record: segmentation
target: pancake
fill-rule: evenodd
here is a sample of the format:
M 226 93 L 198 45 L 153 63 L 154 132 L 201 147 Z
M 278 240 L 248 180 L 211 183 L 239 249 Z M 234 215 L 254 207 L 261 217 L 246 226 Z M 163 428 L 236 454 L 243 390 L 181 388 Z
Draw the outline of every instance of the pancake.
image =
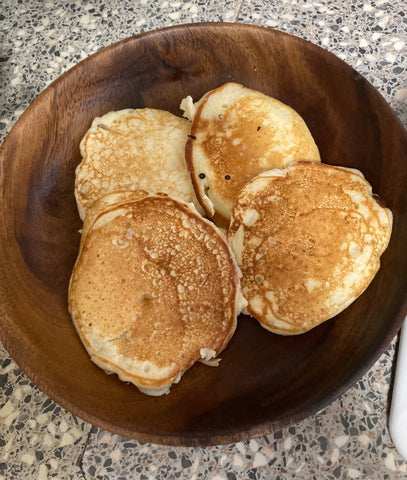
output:
M 109 193 L 98 199 L 94 202 L 86 217 L 86 222 L 83 223 L 80 249 L 81 249 L 87 234 L 99 216 L 108 211 L 114 208 L 130 202 L 141 200 L 150 194 L 149 192 L 141 190 L 118 190 Z
M 253 179 L 243 188 L 234 208 L 229 233 L 229 242 L 243 276 L 241 282 L 243 294 L 248 301 L 247 312 L 258 320 L 263 327 L 275 333 L 286 335 L 300 334 L 311 329 L 339 313 L 353 302 L 369 285 L 380 266 L 380 257 L 388 245 L 392 227 L 392 215 L 390 210 L 381 206 L 372 194 L 372 188 L 359 171 L 315 163 L 304 162 L 263 173 Z
M 112 112 L 96 118 L 82 140 L 80 146 L 81 154 L 83 159 L 76 170 L 75 195 L 80 216 L 82 220 L 97 199 L 112 191 L 119 190 L 146 190 L 154 193 L 163 192 L 186 202 L 192 202 L 203 212 L 196 198 L 189 174 L 186 168 L 184 155 L 185 145 L 190 128 L 189 122 L 166 111 L 148 108 L 134 110 L 129 109 Z
M 296 111 L 278 100 L 236 83 L 228 83 L 209 92 L 194 105 L 190 97 L 183 100 L 181 104 L 185 116 L 192 120 L 191 133 L 186 145 L 185 155 L 187 164 L 197 196 L 208 217 L 213 217 L 215 223 L 224 228 L 228 227 L 234 203 L 243 185 L 259 173 L 275 168 L 283 168 L 292 162 L 301 161 L 320 162 L 319 152 L 314 140 L 305 122 Z
M 237 316 L 246 304 L 240 293 L 239 282 L 240 272 L 231 253 L 226 239 L 212 223 L 202 218 L 192 206 L 163 194 L 152 195 L 146 192 L 113 192 L 108 200 L 101 198 L 85 221 L 80 250 L 71 278 L 69 289 L 69 306 L 73 321 L 80 337 L 92 360 L 104 370 L 118 374 L 120 379 L 131 382 L 143 392 L 152 395 L 160 395 L 168 392 L 170 388 L 192 364 L 199 360 L 208 361 L 216 357 L 226 347 L 236 328 Z

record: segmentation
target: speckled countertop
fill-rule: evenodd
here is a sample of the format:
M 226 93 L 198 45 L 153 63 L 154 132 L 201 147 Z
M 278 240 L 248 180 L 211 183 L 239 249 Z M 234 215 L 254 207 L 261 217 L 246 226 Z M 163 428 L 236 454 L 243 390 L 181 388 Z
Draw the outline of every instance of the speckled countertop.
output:
M 32 384 L 0 345 L 0 479 L 148 479 L 197 479 L 222 480 L 247 479 L 407 479 L 407 463 L 397 452 L 390 438 L 388 427 L 389 399 L 394 371 L 396 338 L 374 366 L 345 394 L 314 416 L 279 432 L 247 442 L 207 448 L 178 448 L 139 443 L 96 428 L 73 416 L 52 401 Z M 3 0 L 0 4 L 0 142 L 4 138 L 21 114 L 43 89 L 74 64 L 103 47 L 134 34 L 170 25 L 202 21 L 222 21 L 252 23 L 292 33 L 320 45 L 334 53 L 358 70 L 383 94 L 403 123 L 407 127 L 407 5 L 405 0 L 347 0 L 337 1 L 289 0 L 271 1 L 249 0 L 205 0 L 180 1 L 143 0 L 77 1 Z

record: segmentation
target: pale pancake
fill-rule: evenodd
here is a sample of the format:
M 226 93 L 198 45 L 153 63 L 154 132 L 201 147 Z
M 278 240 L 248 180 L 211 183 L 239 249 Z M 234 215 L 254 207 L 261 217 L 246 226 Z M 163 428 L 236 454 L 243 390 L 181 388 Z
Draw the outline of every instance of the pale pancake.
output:
M 186 145 L 186 160 L 197 196 L 208 217 L 212 217 L 218 225 L 228 228 L 232 208 L 241 188 L 252 178 L 261 172 L 276 168 L 282 168 L 293 162 L 300 161 L 320 162 L 319 152 L 314 140 L 305 122 L 295 110 L 276 99 L 236 83 L 228 83 L 208 93 L 193 106 L 190 98 L 184 99 L 181 106 L 187 116 L 193 121 L 190 136 Z
M 247 312 L 257 318 L 265 329 L 284 335 L 299 334 L 307 331 L 339 313 L 353 302 L 369 285 L 380 266 L 380 257 L 388 245 L 392 227 L 392 215 L 390 210 L 382 207 L 372 195 L 372 188 L 359 171 L 315 163 L 304 162 L 260 174 L 244 187 L 234 208 L 229 233 L 229 242 L 243 276 L 241 282 L 243 294 L 248 301 Z
M 117 190 L 146 190 L 154 193 L 163 192 L 186 202 L 192 202 L 203 212 L 196 198 L 189 174 L 186 168 L 184 155 L 185 145 L 190 128 L 189 122 L 166 111 L 148 108 L 134 110 L 130 109 L 107 113 L 101 117 L 95 118 L 90 128 L 81 141 L 80 148 L 83 159 L 76 170 L 75 195 L 80 216 L 83 220 L 95 201 L 107 193 Z
M 135 384 L 141 391 L 153 395 L 167 393 L 169 389 L 195 361 L 214 359 L 227 345 L 235 330 L 237 316 L 246 304 L 241 295 L 239 284 L 240 273 L 225 238 L 212 223 L 202 218 L 190 205 L 163 194 L 151 195 L 146 192 L 114 192 L 109 199 L 101 199 L 84 222 L 84 230 L 79 255 L 72 274 L 69 290 L 69 306 L 74 323 L 81 339 L 94 362 L 107 371 L 117 373 L 121 379 Z

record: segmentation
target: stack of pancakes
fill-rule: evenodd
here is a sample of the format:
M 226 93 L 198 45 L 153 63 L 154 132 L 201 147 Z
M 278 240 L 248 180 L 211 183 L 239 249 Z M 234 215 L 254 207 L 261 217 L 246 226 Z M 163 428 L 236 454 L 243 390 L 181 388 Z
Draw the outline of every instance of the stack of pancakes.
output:
M 79 214 L 84 222 L 80 247 L 69 288 L 69 307 L 77 332 L 94 362 L 151 395 L 166 393 L 197 360 L 212 364 L 235 332 L 237 315 L 242 311 L 255 317 L 263 327 L 275 333 L 289 335 L 306 332 L 342 311 L 366 289 L 380 266 L 380 257 L 390 240 L 392 213 L 377 202 L 368 183 L 359 171 L 322 164 L 316 144 L 304 120 L 290 107 L 268 96 L 235 83 L 228 83 L 207 93 L 196 103 L 188 96 L 180 104 L 186 118 L 150 108 L 112 112 L 95 119 L 81 143 L 82 162 L 76 169 L 75 193 Z

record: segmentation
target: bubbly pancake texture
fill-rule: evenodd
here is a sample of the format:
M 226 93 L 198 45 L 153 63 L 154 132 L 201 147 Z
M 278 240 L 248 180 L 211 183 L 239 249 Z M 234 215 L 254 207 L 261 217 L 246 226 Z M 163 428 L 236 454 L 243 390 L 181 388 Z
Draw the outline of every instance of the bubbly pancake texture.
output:
M 235 330 L 237 316 L 243 307 L 239 284 L 240 273 L 225 238 L 212 223 L 204 219 L 189 205 L 163 194 L 152 195 L 145 192 L 134 192 L 133 202 L 127 192 L 115 192 L 108 201 L 101 201 L 91 216 L 86 217 L 79 255 L 72 274 L 69 291 L 69 302 L 72 318 L 81 339 L 94 362 L 109 372 L 117 373 L 122 380 L 133 382 L 142 392 L 154 395 L 167 393 L 171 385 L 179 380 L 183 372 L 200 359 L 209 360 L 217 356 L 227 345 Z
M 141 200 L 150 194 L 149 192 L 141 190 L 116 190 L 105 195 L 94 202 L 92 207 L 87 214 L 86 220 L 83 224 L 80 251 L 87 234 L 99 216 L 112 209 L 121 205 Z
M 194 107 L 188 97 L 181 102 L 181 107 L 193 122 L 190 136 L 186 145 L 186 161 L 199 200 L 209 217 L 213 217 L 215 222 L 220 226 L 228 228 L 232 208 L 241 188 L 252 178 L 261 172 L 276 168 L 282 168 L 293 162 L 300 161 L 320 162 L 319 151 L 307 126 L 299 114 L 289 106 L 275 99 L 236 83 L 228 83 L 208 93 Z
M 284 335 L 299 334 L 307 331 L 339 313 L 353 302 L 369 285 L 380 266 L 380 257 L 388 245 L 392 227 L 392 215 L 390 210 L 382 207 L 372 195 L 372 188 L 359 171 L 317 163 L 304 162 L 260 174 L 243 188 L 233 212 L 229 234 L 229 242 L 243 274 L 241 282 L 243 293 L 248 302 L 247 312 L 259 320 L 267 330 Z
M 100 117 L 95 118 L 90 128 L 81 141 L 80 148 L 83 159 L 76 170 L 75 195 L 80 216 L 82 220 L 97 199 L 112 191 L 119 190 L 146 190 L 154 193 L 163 192 L 186 202 L 192 202 L 203 212 L 196 198 L 189 174 L 186 168 L 184 155 L 185 145 L 191 124 L 186 120 L 163 110 L 145 108 L 143 109 L 128 109 L 108 113 Z

